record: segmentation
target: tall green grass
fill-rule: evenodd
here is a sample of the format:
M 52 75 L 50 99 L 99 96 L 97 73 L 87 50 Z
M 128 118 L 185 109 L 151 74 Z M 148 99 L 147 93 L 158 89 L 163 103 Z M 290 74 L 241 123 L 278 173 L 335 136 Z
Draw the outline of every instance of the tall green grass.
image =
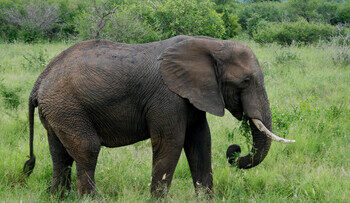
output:
M 220 201 L 232 200 L 257 201 L 305 201 L 350 202 L 350 196 L 350 102 L 350 67 L 348 63 L 337 63 L 334 56 L 334 50 L 331 44 L 298 47 L 298 46 L 283 47 L 275 44 L 261 45 L 246 41 L 256 54 L 264 71 L 266 86 L 272 108 L 274 130 L 279 136 L 297 140 L 294 144 L 273 143 L 267 157 L 259 166 L 249 170 L 239 170 L 230 166 L 226 160 L 225 153 L 228 146 L 233 143 L 241 144 L 244 153 L 248 153 L 249 144 L 244 137 L 239 123 L 227 112 L 223 118 L 207 114 L 212 134 L 212 152 L 215 200 Z M 29 152 L 27 110 L 27 99 L 35 80 L 47 62 L 71 44 L 60 43 L 27 44 L 16 43 L 12 44 L 0 44 L 0 201 L 57 201 L 59 197 L 51 196 L 48 189 L 51 183 L 52 165 L 45 131 L 36 113 L 34 147 L 37 163 L 33 173 L 27 180 L 22 177 L 21 170 Z M 95 201 L 114 201 L 125 202 L 144 201 L 150 199 L 151 165 L 151 145 L 149 140 L 125 147 L 112 149 L 103 148 L 100 154 L 96 172 L 97 197 L 77 197 L 75 187 L 76 173 L 73 165 L 73 189 L 64 200 L 80 202 Z M 176 202 L 203 200 L 201 196 L 196 197 L 188 165 L 183 153 L 176 169 L 167 200 Z M 346 52 L 339 56 L 349 56 L 350 53 Z

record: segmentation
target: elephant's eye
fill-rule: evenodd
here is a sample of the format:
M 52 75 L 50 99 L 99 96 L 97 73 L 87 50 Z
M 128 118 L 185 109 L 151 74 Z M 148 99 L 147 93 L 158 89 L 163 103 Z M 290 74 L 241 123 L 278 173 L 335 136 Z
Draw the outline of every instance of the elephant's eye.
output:
M 250 78 L 248 77 L 246 77 L 242 82 L 243 85 L 248 85 L 250 82 Z

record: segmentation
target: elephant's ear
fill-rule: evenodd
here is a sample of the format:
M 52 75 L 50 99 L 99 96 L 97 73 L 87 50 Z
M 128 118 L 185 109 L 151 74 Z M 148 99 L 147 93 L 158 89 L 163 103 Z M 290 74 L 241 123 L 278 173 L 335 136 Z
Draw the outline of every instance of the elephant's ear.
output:
M 203 111 L 219 116 L 224 116 L 224 101 L 218 83 L 215 67 L 216 60 L 213 55 L 216 50 L 220 49 L 221 45 L 217 40 L 201 39 L 189 39 L 176 44 L 168 49 L 160 56 L 161 61 L 161 71 L 165 82 L 169 89 L 181 96 L 181 97 L 186 98 L 197 108 Z

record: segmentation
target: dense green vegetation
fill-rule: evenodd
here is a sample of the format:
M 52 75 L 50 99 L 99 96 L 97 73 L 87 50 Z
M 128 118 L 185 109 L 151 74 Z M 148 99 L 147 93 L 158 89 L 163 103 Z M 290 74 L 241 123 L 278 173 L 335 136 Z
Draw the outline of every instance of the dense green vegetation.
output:
M 268 156 L 259 166 L 249 170 L 238 170 L 227 163 L 225 153 L 228 146 L 233 143 L 238 143 L 244 148 L 244 154 L 248 152 L 250 136 L 245 137 L 239 122 L 228 113 L 222 118 L 208 114 L 212 136 L 212 148 L 215 200 L 246 200 L 255 201 L 266 200 L 291 201 L 350 202 L 350 196 L 350 150 L 349 146 L 350 140 L 350 90 L 349 47 L 341 45 L 335 41 L 304 46 L 290 46 L 286 47 L 276 44 L 258 44 L 250 40 L 234 39 L 240 41 L 244 41 L 254 50 L 264 71 L 267 91 L 269 96 L 273 115 L 274 130 L 279 136 L 297 140 L 294 144 L 273 143 Z M 51 196 L 48 189 L 51 181 L 52 167 L 45 131 L 36 112 L 34 148 L 37 158 L 37 163 L 33 173 L 27 180 L 22 177 L 21 170 L 29 152 L 28 142 L 27 99 L 34 82 L 47 62 L 56 55 L 71 45 L 71 43 L 38 43 L 34 44 L 16 43 L 0 44 L 0 195 L 0 199 L 5 202 L 23 200 L 45 202 L 58 200 L 58 197 Z M 65 200 L 82 201 L 142 201 L 150 198 L 149 187 L 151 171 L 151 148 L 149 140 L 132 145 L 114 149 L 103 148 L 100 154 L 96 174 L 98 196 L 93 199 L 89 197 L 77 197 L 75 187 L 76 173 L 73 169 L 73 190 Z M 175 173 L 168 200 L 182 202 L 196 199 L 188 165 L 184 155 L 182 155 Z
M 222 0 L 145 0 L 141 1 L 135 0 L 91 0 L 87 1 L 77 0 L 1 0 L 0 5 L 0 40 L 6 42 L 21 41 L 25 42 L 52 41 L 83 40 L 95 38 L 102 38 L 120 42 L 135 43 L 141 43 L 155 41 L 182 34 L 187 35 L 203 35 L 225 39 L 231 38 L 242 32 L 247 33 L 253 39 L 260 43 L 275 42 L 282 44 L 290 44 L 291 42 L 312 43 L 322 40 L 329 40 L 333 37 L 341 35 L 350 35 L 350 1 L 303 0 L 273 1 L 268 0 L 246 1 Z M 271 28 L 273 33 L 269 35 Z
M 48 189 L 51 183 L 52 167 L 45 130 L 36 113 L 35 120 L 34 149 L 38 162 L 31 177 L 26 180 L 21 173 L 23 165 L 29 153 L 28 118 L 27 99 L 36 79 L 48 62 L 62 51 L 78 41 L 94 38 L 108 39 L 114 41 L 132 43 L 142 43 L 155 41 L 182 34 L 191 35 L 203 35 L 246 42 L 256 54 L 263 70 L 273 117 L 273 132 L 288 139 L 295 139 L 297 143 L 289 144 L 273 143 L 266 159 L 258 166 L 249 170 L 238 170 L 227 163 L 225 153 L 228 146 L 233 143 L 238 143 L 246 154 L 250 148 L 251 135 L 245 133 L 244 127 L 228 113 L 222 118 L 207 114 L 212 134 L 212 151 L 214 183 L 214 201 L 281 201 L 350 202 L 350 47 L 350 1 L 302 0 L 249 0 L 245 1 L 223 0 L 95 0 L 1 0 L 0 5 L 0 201 L 11 202 L 23 200 L 44 202 L 60 200 L 55 196 L 51 196 Z M 113 149 L 102 148 L 96 172 L 97 197 L 79 197 L 76 193 L 76 172 L 73 164 L 73 189 L 64 200 L 79 201 L 114 201 L 125 202 L 144 201 L 150 199 L 151 160 L 152 156 L 150 140 L 124 147 Z M 178 164 L 167 200 L 179 202 L 196 200 L 189 168 L 183 153 Z M 198 201 L 204 200 L 200 194 Z

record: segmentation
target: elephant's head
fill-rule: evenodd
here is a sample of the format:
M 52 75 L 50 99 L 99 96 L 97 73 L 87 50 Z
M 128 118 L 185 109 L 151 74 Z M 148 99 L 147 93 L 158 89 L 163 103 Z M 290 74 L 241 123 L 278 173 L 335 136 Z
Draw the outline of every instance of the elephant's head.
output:
M 244 114 L 249 120 L 253 139 L 252 153 L 245 156 L 232 158 L 235 153 L 240 153 L 240 147 L 237 145 L 232 145 L 227 149 L 227 154 L 229 162 L 245 169 L 253 167 L 261 163 L 268 153 L 272 140 L 283 142 L 294 142 L 294 140 L 287 140 L 277 136 L 272 133 L 271 114 L 269 103 L 264 83 L 263 74 L 256 57 L 250 48 L 246 45 L 241 43 L 225 40 L 220 40 L 208 38 L 192 38 L 180 42 L 166 50 L 161 56 L 161 70 L 163 78 L 169 89 L 181 96 L 188 99 L 196 108 L 218 116 L 223 116 L 225 108 L 229 110 L 233 116 L 241 120 Z

